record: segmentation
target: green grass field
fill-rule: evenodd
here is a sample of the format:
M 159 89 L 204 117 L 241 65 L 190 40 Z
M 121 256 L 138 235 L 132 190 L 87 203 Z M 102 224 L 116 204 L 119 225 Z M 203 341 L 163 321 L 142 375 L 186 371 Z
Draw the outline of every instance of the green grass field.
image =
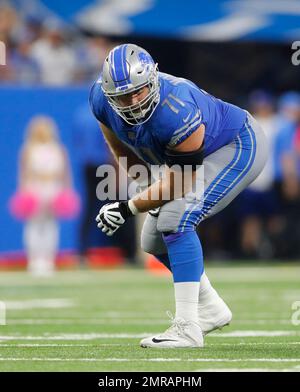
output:
M 295 301 L 300 301 L 300 265 L 247 266 L 208 266 L 206 271 L 212 283 L 232 309 L 234 318 L 231 325 L 206 337 L 204 349 L 143 349 L 139 347 L 139 340 L 148 334 L 161 332 L 170 325 L 165 310 L 174 311 L 172 277 L 154 276 L 143 270 L 130 268 L 113 271 L 60 271 L 54 278 L 35 279 L 22 272 L 4 272 L 0 274 L 0 300 L 6 304 L 7 325 L 0 325 L 0 371 L 194 371 L 279 370 L 300 371 L 300 324 L 300 314 L 293 314 L 292 305 Z

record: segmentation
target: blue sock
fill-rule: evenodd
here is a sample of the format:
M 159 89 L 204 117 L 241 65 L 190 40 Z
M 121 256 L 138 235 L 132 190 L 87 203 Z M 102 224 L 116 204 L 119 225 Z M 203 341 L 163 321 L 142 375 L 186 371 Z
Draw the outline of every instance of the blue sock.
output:
M 162 264 L 163 264 L 172 272 L 170 264 L 170 262 L 169 258 L 168 253 L 164 253 L 166 254 L 154 255 Z
M 203 260 L 203 256 L 201 244 L 197 234 L 195 231 L 189 231 L 187 232 L 183 232 L 171 234 L 164 234 L 163 238 L 168 250 L 168 254 L 173 276 L 174 283 L 183 282 L 199 282 L 204 269 Z

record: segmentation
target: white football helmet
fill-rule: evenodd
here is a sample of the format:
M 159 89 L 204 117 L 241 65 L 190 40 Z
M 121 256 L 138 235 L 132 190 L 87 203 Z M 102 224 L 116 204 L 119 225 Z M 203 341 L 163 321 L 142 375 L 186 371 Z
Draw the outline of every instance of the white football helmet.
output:
M 112 49 L 104 62 L 101 78 L 101 86 L 104 93 L 107 98 L 110 105 L 116 113 L 124 119 L 129 125 L 137 125 L 145 123 L 152 115 L 160 100 L 160 89 L 157 64 L 153 60 L 149 53 L 139 46 L 132 44 L 123 44 Z M 118 100 L 118 97 L 138 90 L 146 85 L 149 89 L 149 94 L 139 102 L 128 106 L 122 106 Z

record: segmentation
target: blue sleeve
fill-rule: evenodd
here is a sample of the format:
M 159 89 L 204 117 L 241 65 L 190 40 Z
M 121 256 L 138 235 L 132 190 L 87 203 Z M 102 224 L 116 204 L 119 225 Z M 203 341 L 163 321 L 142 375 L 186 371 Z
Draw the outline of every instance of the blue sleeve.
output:
M 105 98 L 101 88 L 100 84 L 97 80 L 93 85 L 90 92 L 89 98 L 89 102 L 92 112 L 98 121 L 99 121 L 108 127 L 109 127 L 108 119 L 107 116 L 105 108 Z
M 160 127 L 162 129 L 158 129 L 160 139 L 167 147 L 172 148 L 178 145 L 188 138 L 192 133 L 196 131 L 203 122 L 202 113 L 194 102 L 187 101 L 184 102 L 180 100 L 172 99 L 173 95 L 170 100 L 169 98 L 161 103 L 163 107 L 162 114 L 163 120 Z

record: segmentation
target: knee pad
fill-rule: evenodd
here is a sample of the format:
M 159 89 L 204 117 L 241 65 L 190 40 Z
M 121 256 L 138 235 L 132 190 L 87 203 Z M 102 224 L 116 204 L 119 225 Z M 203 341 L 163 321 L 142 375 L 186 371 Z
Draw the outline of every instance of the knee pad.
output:
M 162 233 L 176 232 L 180 222 L 184 214 L 186 207 L 186 202 L 184 198 L 179 200 L 174 200 L 169 202 L 160 208 L 160 212 L 157 221 L 157 230 Z
M 141 236 L 141 248 L 146 252 L 155 255 L 163 254 L 168 253 L 164 242 L 162 238 L 162 233 L 157 230 L 157 222 L 158 218 L 154 217 L 149 214 L 148 213 L 142 229 Z

